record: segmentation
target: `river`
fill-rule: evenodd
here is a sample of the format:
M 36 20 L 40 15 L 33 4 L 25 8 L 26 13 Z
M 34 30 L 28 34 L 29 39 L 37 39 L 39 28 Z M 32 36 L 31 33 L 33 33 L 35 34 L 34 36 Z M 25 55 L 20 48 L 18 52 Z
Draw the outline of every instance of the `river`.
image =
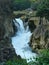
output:
M 21 58 L 26 59 L 28 63 L 29 62 L 35 59 L 33 58 L 36 57 L 36 54 L 32 52 L 32 49 L 30 48 L 28 42 L 29 44 L 30 38 L 32 34 L 29 29 L 29 26 L 27 25 L 25 30 L 25 28 L 23 22 L 20 18 L 15 19 L 17 18 L 15 18 L 14 22 L 16 27 L 17 27 L 18 31 L 16 33 L 15 37 L 12 38 L 12 44 L 15 49 L 16 54 L 21 56 Z

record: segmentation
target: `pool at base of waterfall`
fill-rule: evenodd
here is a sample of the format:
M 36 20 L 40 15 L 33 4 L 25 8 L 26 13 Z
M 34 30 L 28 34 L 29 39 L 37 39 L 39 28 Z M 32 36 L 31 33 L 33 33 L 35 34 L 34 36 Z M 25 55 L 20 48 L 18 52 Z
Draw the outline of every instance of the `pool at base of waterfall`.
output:
M 28 42 L 29 44 L 30 38 L 32 34 L 29 29 L 29 28 L 28 24 L 25 30 L 23 22 L 20 18 L 16 19 L 16 17 L 14 21 L 16 28 L 17 26 L 18 31 L 16 32 L 16 36 L 14 37 L 12 37 L 12 44 L 15 50 L 16 54 L 21 56 L 21 58 L 26 59 L 28 63 L 29 62 L 33 60 L 34 62 L 34 57 L 36 57 L 36 54 L 32 52 L 32 49 L 30 48 Z

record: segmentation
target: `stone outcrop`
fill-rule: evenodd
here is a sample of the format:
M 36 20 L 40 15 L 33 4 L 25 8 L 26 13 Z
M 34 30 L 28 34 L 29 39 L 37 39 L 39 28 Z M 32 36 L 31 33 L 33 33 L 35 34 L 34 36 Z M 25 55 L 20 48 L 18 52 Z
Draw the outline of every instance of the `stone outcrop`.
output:
M 44 24 L 46 25 L 39 25 L 34 31 L 31 37 L 29 45 L 30 45 L 33 50 L 38 52 L 40 49 L 48 49 L 49 47 L 49 24 Z

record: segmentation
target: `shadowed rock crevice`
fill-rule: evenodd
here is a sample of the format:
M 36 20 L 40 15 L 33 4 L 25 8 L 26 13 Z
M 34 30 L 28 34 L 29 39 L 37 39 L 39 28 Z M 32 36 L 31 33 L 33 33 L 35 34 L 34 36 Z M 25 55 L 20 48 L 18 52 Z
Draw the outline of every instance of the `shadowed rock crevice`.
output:
M 35 25 L 33 20 L 29 20 L 28 24 L 29 26 L 30 31 L 33 32 L 35 30 L 36 26 L 37 25 Z

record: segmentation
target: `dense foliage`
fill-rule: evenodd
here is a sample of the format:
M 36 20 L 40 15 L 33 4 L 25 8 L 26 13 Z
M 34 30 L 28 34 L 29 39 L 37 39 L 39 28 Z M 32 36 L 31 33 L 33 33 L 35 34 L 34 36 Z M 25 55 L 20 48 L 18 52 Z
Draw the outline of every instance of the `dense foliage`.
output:
M 26 61 L 27 60 L 19 59 L 15 59 L 12 61 L 10 60 L 5 63 L 5 65 L 28 65 Z
M 4 14 L 2 13 L 7 14 L 14 12 L 12 11 L 14 10 L 23 10 L 29 8 L 31 4 L 30 0 L 0 0 L 0 11 L 1 13 L 0 14 Z
M 26 60 L 19 59 L 15 59 L 12 61 L 7 61 L 5 65 L 49 65 L 49 50 L 48 49 L 46 50 L 41 50 L 39 56 L 38 54 L 37 58 L 34 59 L 37 61 L 34 62 L 32 61 L 28 63 L 27 64 Z
M 5 14 L 3 15 L 7 14 L 5 15 L 10 14 L 13 12 L 13 0 L 0 0 L 0 15 L 1 15 Z
M 48 18 L 49 16 L 49 0 L 40 0 L 40 3 L 37 8 L 37 14 L 38 16 Z
M 33 10 L 37 10 L 38 5 L 40 4 L 39 1 L 40 0 L 30 0 L 31 2 L 31 7 Z
M 29 8 L 31 3 L 30 4 L 30 0 L 14 0 L 13 7 L 14 10 L 23 10 Z
M 47 49 L 48 50 L 43 50 L 41 51 L 39 56 L 36 58 L 36 62 L 33 62 L 33 65 L 49 65 L 49 50 Z

